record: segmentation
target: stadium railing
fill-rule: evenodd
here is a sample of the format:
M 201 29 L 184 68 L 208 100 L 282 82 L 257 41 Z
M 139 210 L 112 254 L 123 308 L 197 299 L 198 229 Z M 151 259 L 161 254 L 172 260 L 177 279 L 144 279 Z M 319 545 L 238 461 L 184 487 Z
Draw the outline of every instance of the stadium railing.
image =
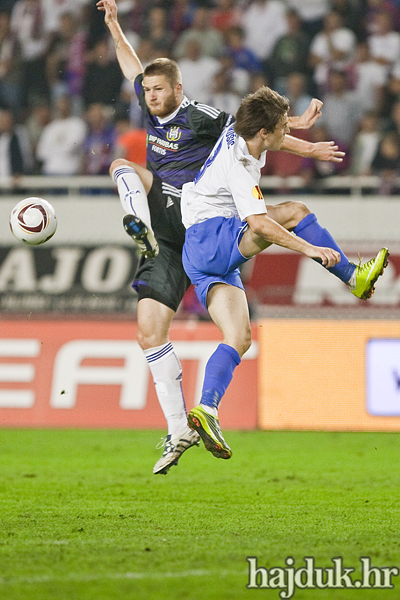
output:
M 115 184 L 108 175 L 95 176 L 86 176 L 21 176 L 16 179 L 8 177 L 0 177 L 0 191 L 4 193 L 10 192 L 17 193 L 29 193 L 39 190 L 66 190 L 67 194 L 83 193 L 87 190 L 103 190 L 115 193 Z M 330 193 L 334 190 L 344 195 L 359 196 L 367 192 L 375 191 L 380 187 L 381 179 L 376 176 L 348 176 L 332 176 L 312 182 L 312 191 L 319 194 Z M 264 190 L 284 190 L 288 192 L 305 189 L 310 192 L 310 186 L 306 184 L 301 176 L 282 177 L 278 176 L 262 176 L 259 186 Z M 400 190 L 400 177 L 396 182 L 396 187 Z

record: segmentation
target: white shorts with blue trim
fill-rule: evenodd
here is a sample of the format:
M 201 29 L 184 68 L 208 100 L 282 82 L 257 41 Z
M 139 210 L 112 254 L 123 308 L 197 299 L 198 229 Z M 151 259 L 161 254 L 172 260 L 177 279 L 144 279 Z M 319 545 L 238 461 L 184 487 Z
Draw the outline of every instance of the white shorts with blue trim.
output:
M 239 266 L 249 260 L 240 253 L 238 246 L 242 236 L 248 225 L 236 217 L 229 218 L 221 217 L 214 217 L 203 222 L 193 225 L 186 230 L 185 242 L 182 255 L 183 265 L 187 275 L 195 286 L 196 293 L 201 303 L 207 308 L 206 299 L 208 291 L 213 284 L 223 283 L 244 289 L 240 276 Z

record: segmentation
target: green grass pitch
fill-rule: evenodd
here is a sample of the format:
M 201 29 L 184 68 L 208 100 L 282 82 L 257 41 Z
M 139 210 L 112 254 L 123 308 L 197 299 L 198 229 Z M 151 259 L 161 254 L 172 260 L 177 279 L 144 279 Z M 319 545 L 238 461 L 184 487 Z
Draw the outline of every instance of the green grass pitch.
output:
M 370 556 L 373 566 L 400 566 L 400 437 L 396 434 L 293 432 L 224 432 L 234 454 L 230 461 L 217 460 L 202 447 L 190 449 L 167 476 L 154 476 L 151 469 L 162 452 L 154 448 L 162 432 L 117 430 L 0 430 L 0 596 L 1 600 L 196 600 L 279 599 L 279 589 L 247 590 L 248 566 L 245 556 L 257 556 L 259 567 L 284 566 L 287 556 L 295 557 L 297 566 L 304 566 L 303 556 L 315 556 L 316 567 L 332 566 L 331 558 L 341 556 L 345 566 L 359 569 L 359 557 Z M 295 590 L 296 600 L 383 600 L 400 598 L 400 577 L 394 577 L 394 589 Z

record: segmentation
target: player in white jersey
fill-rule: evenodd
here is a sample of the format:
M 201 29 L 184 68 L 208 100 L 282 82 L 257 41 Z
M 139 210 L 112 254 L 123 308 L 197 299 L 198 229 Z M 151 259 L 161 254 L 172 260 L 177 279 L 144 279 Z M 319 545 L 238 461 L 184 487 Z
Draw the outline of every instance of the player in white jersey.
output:
M 199 433 L 207 449 L 218 458 L 229 459 L 232 453 L 221 432 L 218 417 L 218 405 L 232 378 L 234 370 L 251 344 L 251 329 L 247 302 L 238 266 L 273 243 L 301 253 L 316 260 L 345 283 L 358 298 L 368 299 L 374 291 L 374 285 L 387 263 L 388 249 L 382 248 L 374 259 L 362 265 L 356 266 L 348 260 L 327 230 L 321 227 L 316 218 L 302 202 L 288 202 L 266 207 L 259 186 L 261 168 L 265 165 L 267 151 L 278 151 L 288 131 L 288 117 L 289 101 L 265 86 L 243 100 L 237 113 L 236 122 L 221 135 L 212 152 L 194 181 L 184 185 L 181 204 L 183 223 L 187 227 L 183 255 L 183 264 L 187 274 L 196 287 L 196 293 L 223 335 L 223 341 L 207 363 L 200 405 L 191 410 L 188 415 L 189 426 Z

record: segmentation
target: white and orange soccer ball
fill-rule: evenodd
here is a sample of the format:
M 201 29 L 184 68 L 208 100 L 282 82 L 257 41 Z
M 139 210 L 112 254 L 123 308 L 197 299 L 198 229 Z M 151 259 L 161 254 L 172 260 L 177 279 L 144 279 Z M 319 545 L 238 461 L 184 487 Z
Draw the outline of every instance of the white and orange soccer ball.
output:
M 41 198 L 35 197 L 29 197 L 17 203 L 11 212 L 9 220 L 10 227 L 13 234 L 17 239 L 29 245 L 37 245 L 42 244 L 49 240 L 54 234 L 57 228 L 57 220 L 55 211 L 52 205 L 47 201 Z

